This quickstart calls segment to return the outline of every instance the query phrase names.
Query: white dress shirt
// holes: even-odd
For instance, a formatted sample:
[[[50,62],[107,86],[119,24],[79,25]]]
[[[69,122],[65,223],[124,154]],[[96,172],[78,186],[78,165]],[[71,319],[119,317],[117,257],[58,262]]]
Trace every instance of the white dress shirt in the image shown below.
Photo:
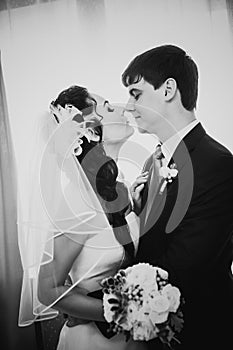
[[[161,150],[165,158],[162,160],[163,166],[167,166],[169,163],[177,147],[183,138],[200,122],[196,119],[193,121],[184,128],[179,131],[179,132],[175,134],[161,145]]]

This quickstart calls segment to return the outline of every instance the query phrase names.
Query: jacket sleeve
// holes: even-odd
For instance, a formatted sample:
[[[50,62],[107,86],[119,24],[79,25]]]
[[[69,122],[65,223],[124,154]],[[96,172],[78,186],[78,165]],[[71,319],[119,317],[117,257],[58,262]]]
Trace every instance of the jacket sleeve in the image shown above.
[[[194,176],[194,188],[191,200],[186,213],[181,221],[174,230],[166,234],[167,244],[165,252],[154,262],[168,271],[172,283],[177,284],[185,291],[189,291],[197,285],[197,281],[205,281],[205,277],[213,268],[217,273],[231,264],[232,256],[232,247],[231,243],[233,228],[233,161],[232,156],[229,157],[225,157],[221,160],[221,164],[208,170],[208,175],[204,177],[203,181],[198,181]]]

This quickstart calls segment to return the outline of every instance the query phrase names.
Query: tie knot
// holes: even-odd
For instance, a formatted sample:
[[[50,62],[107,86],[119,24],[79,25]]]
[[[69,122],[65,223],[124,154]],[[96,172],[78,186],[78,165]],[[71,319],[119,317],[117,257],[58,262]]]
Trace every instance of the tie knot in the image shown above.
[[[155,158],[159,160],[163,160],[161,159],[165,158],[163,153],[162,152],[161,148],[161,144],[158,144],[156,147],[156,149],[154,153]]]

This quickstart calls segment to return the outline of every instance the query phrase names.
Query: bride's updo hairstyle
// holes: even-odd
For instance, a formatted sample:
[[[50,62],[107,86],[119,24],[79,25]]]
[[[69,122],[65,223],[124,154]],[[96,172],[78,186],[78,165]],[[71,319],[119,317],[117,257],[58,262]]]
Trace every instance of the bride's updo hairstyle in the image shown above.
[[[82,167],[89,181],[98,197],[103,208],[110,223],[113,228],[115,236],[121,244],[126,244],[126,236],[124,231],[128,229],[127,223],[125,219],[125,213],[129,207],[129,200],[128,191],[125,185],[117,180],[118,172],[118,168],[114,160],[106,155],[105,151],[101,142],[102,138],[102,125],[97,117],[92,117],[86,122],[86,126],[94,130],[99,137],[99,141],[88,141],[86,137],[82,137],[82,153],[78,156],[76,156]],[[96,110],[96,102],[89,94],[86,88],[74,85],[63,91],[59,94],[56,100],[51,103],[56,107],[60,104],[63,108],[67,105],[72,105],[77,108],[82,112],[82,116],[88,115]],[[78,122],[82,121],[79,115],[78,119],[72,118]]]

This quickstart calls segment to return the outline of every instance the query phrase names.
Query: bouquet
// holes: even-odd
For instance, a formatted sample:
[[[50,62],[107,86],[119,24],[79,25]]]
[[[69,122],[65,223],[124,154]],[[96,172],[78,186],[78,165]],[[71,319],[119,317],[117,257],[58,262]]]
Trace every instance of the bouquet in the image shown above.
[[[171,347],[172,342],[179,342],[175,335],[182,330],[183,324],[183,316],[180,307],[182,302],[181,298],[181,294],[178,288],[171,285],[168,281],[168,273],[164,270],[146,263],[140,263],[123,270],[119,270],[115,276],[106,278],[100,283],[103,289],[103,298],[104,316],[106,320],[110,325],[109,330],[119,333],[124,333],[127,341],[131,336],[134,340],[147,341],[155,338],[159,338],[164,343]]]

